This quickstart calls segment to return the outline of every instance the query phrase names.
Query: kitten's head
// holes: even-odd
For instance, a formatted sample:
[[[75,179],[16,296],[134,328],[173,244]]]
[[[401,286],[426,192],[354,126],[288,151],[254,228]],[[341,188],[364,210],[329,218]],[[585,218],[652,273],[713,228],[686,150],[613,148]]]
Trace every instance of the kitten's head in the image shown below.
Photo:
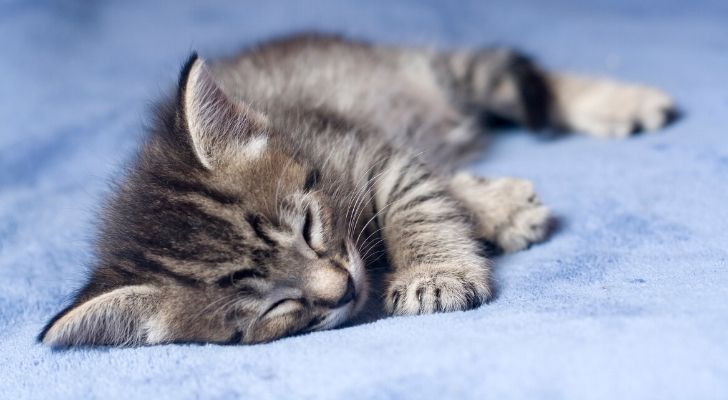
[[[339,182],[272,128],[266,116],[227,98],[202,60],[193,55],[183,70],[176,102],[161,112],[160,120],[124,181],[119,185],[106,211],[97,250],[98,260],[86,286],[78,294],[73,304],[53,318],[38,339],[52,346],[87,345],[132,345],[190,341],[197,342],[253,343],[273,340],[291,334],[332,327],[350,318],[364,304],[367,290],[362,261],[353,243],[347,213],[349,203],[335,194]]]

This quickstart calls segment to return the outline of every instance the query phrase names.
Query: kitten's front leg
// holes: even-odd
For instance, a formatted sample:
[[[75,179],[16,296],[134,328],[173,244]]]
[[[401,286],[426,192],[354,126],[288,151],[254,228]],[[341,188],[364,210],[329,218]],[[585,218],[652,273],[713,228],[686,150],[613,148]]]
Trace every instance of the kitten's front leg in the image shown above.
[[[488,240],[506,252],[514,252],[525,248],[532,243],[538,242],[544,239],[548,233],[549,221],[549,213],[548,208],[541,204],[536,194],[532,183],[524,179],[508,178],[489,179],[475,176],[462,170],[450,179],[450,190],[455,197],[462,201],[471,212],[474,217],[478,233],[482,238]]]
[[[385,292],[385,308],[392,314],[406,315],[470,309],[479,305],[490,297],[489,277],[490,261],[480,253],[479,244],[475,237],[475,227],[468,212],[459,201],[452,197],[445,183],[415,158],[404,156],[395,156],[390,159],[375,187],[376,218],[382,233],[392,271],[388,276]]]

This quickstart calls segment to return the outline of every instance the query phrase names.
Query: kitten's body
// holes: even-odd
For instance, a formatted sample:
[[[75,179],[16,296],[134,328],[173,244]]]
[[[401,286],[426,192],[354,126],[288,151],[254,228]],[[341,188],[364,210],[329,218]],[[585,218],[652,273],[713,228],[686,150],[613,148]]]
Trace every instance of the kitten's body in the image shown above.
[[[544,238],[549,217],[528,182],[514,179],[488,180],[450,172],[480,143],[483,115],[495,116],[538,129],[572,129],[603,136],[625,136],[637,127],[655,129],[666,123],[672,108],[670,99],[654,89],[546,73],[521,56],[505,50],[443,52],[375,46],[332,37],[302,36],[269,43],[209,66],[194,56],[183,71],[178,94],[160,109],[157,124],[108,207],[98,245],[98,263],[91,278],[74,303],[51,321],[40,337],[51,345],[111,344],[150,344],[178,341],[261,342],[299,332],[332,327],[352,318],[370,298],[381,300],[387,313],[410,314],[469,309],[490,298],[489,262],[479,247],[480,238],[512,252]],[[387,265],[379,280],[370,267],[378,257]]]

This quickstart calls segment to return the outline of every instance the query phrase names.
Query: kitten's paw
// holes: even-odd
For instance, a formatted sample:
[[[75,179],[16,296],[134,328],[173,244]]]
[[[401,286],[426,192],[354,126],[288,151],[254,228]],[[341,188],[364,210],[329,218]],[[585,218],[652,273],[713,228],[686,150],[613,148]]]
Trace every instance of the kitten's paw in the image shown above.
[[[507,252],[513,252],[525,248],[532,243],[542,241],[548,233],[549,219],[549,209],[542,205],[535,193],[533,184],[527,180],[511,178],[487,179],[460,172],[453,178],[452,185],[457,197],[464,201],[474,214],[481,235]]]
[[[490,298],[491,294],[488,284],[488,272],[487,265],[468,268],[439,265],[420,265],[405,271],[397,272],[395,277],[390,281],[386,294],[385,307],[389,313],[397,315],[410,315],[465,310],[476,307]]]
[[[677,110],[671,97],[658,89],[642,85],[627,84],[609,80],[567,76],[557,79],[556,96],[563,122],[569,130],[587,133],[595,136],[621,138],[639,131],[656,131],[671,122],[677,115]]]

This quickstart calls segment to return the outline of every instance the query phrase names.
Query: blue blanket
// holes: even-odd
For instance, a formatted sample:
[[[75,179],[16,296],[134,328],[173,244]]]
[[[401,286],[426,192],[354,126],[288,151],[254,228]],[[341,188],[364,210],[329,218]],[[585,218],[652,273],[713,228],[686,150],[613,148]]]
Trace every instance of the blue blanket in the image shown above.
[[[0,4],[0,397],[5,398],[337,398],[457,398],[728,399],[728,4],[724,1],[580,1],[518,2],[350,1],[220,2],[66,1],[9,1]],[[543,199],[561,219],[560,229],[545,243],[498,260],[495,273],[498,295],[493,302],[474,311],[393,319],[251,346],[171,345],[144,348],[53,351],[34,342],[43,324],[66,303],[83,280],[89,262],[95,215],[109,185],[140,142],[150,101],[173,86],[180,64],[193,48],[208,57],[232,53],[242,45],[273,35],[304,29],[322,29],[389,43],[451,46],[510,44],[533,53],[548,67],[609,75],[659,86],[674,95],[685,112],[683,120],[661,132],[618,141],[598,140],[577,135],[546,141],[519,131],[496,134],[483,160],[471,168],[483,175],[524,177],[534,181]]]

